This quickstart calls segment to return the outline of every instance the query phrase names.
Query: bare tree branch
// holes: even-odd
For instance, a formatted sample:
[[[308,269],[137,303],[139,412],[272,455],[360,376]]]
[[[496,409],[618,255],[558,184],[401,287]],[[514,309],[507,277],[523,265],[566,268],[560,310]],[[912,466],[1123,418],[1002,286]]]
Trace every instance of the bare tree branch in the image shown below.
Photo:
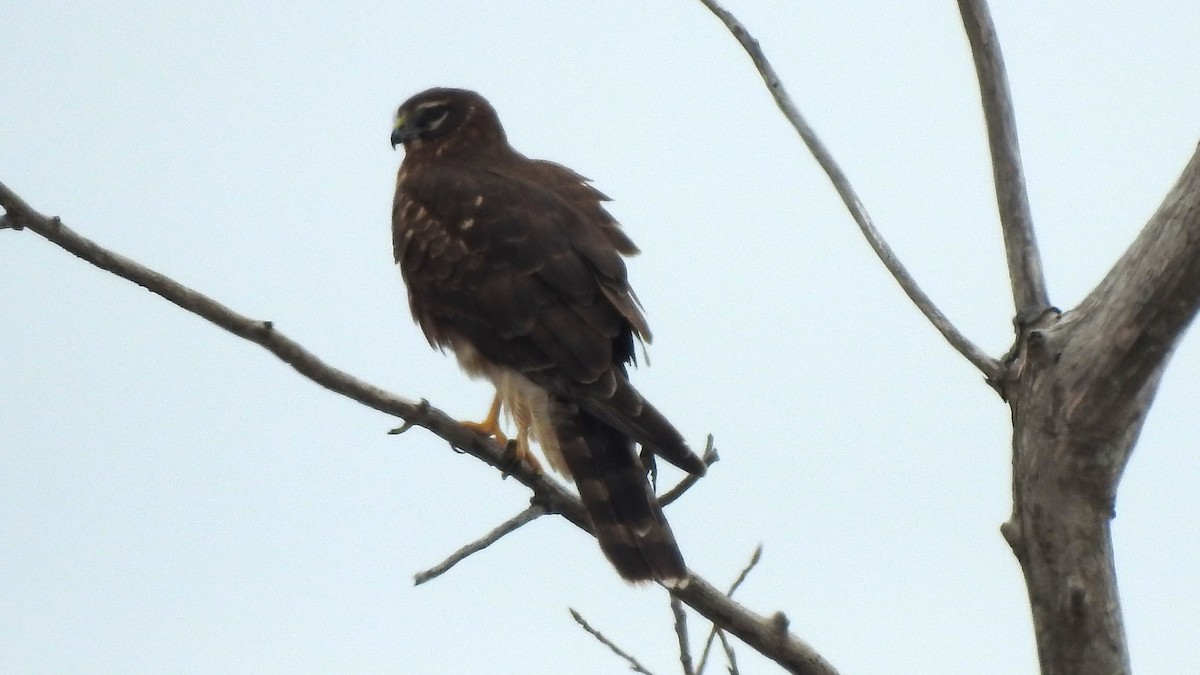
[[[675,501],[685,493],[703,477],[693,474],[688,474],[673,488],[659,498],[660,506],[664,507]],[[713,444],[713,436],[709,434],[707,440],[706,447],[702,457],[706,467],[710,467],[720,459],[720,458]]]
[[[1033,320],[1050,306],[1030,211],[1021,161],[1013,106],[1001,51],[986,0],[959,0],[958,4],[976,68],[989,141],[997,200],[1016,314],[1019,322]]]
[[[1130,663],[1119,598],[1110,527],[1119,482],[1144,422],[1167,359],[1200,306],[1200,151],[1196,152],[1176,184],[1137,239],[1078,308],[1061,315],[1050,310],[1022,173],[1012,102],[994,27],[985,0],[958,0],[976,67],[991,148],[997,197],[1017,315],[1018,336],[1000,389],[1013,411],[1013,516],[1000,529],[1019,560],[1026,580],[1042,673],[1129,673]]]
[[[763,548],[760,543],[756,548],[750,559],[730,588],[726,595],[731,598],[737,589],[744,582],[750,572],[758,563],[761,559]],[[706,640],[697,669],[698,674],[703,673],[715,638],[720,631],[718,627],[714,624]]]
[[[714,0],[700,0],[706,7],[721,20],[749,55],[781,111],[808,147],[816,160],[829,177],[834,187],[871,247],[910,299],[950,344],[954,348],[983,373],[988,381],[995,381],[1002,371],[1001,364],[984,352],[957,329],[922,290],[881,235],[841,168],[793,103],[784,86],[757,42],[737,19]]]
[[[1027,585],[1043,673],[1121,673],[1131,670],[1119,600],[1110,527],[1118,485],[1146,416],[1169,355],[1200,308],[1200,148],[1170,193],[1128,250],[1083,302],[1060,318],[1049,314],[1023,331],[1004,386],[1014,419],[1014,513],[1001,530],[1022,566]]]
[[[467,557],[484,549],[497,541],[504,536],[547,513],[545,508],[539,504],[534,503],[479,539],[464,546],[453,553],[446,560],[431,568],[414,575],[414,585],[420,585],[443,574]]]
[[[696,671],[698,675],[702,675],[705,671],[710,654],[711,649],[719,630],[714,624],[708,635],[701,653]]]
[[[492,466],[532,490],[534,502],[559,515],[586,532],[593,533],[580,499],[554,480],[536,472],[525,462],[511,462],[511,455],[494,440],[468,428],[426,402],[411,402],[330,366],[273,327],[272,322],[252,320],[202,294],[80,236],[56,218],[49,218],[36,211],[0,182],[0,206],[6,210],[5,219],[10,229],[29,229],[85,261],[131,281],[230,332],[262,346],[315,383],[367,406],[429,430],[456,448]],[[721,594],[692,572],[687,587],[673,591],[679,598],[709,620],[717,622],[760,653],[786,667],[796,663],[802,673],[825,674],[837,672],[807,645],[788,633],[773,633],[767,620]]]
[[[727,659],[728,669],[729,675],[739,675],[740,672],[738,668],[735,654],[732,646],[723,631],[718,631],[718,635]]]
[[[632,656],[625,652],[616,645],[599,631],[588,624],[587,622],[576,610],[569,608],[570,613],[574,619],[581,627],[609,649],[628,663],[632,671],[638,673],[645,675],[653,675]]]
[[[674,618],[674,625],[679,647],[681,665],[684,675],[696,675],[693,667],[687,630],[687,619],[681,602],[677,597],[671,596],[670,605]]]
[[[753,553],[750,560],[745,568],[741,572],[738,577],[731,586],[727,594],[731,597],[734,593],[746,579],[749,574],[760,561],[763,553],[763,547],[760,543]]]
[[[1200,307],[1200,150],[1198,146],[1178,180],[1136,240],[1077,308],[1063,317],[1065,322],[1080,322],[1076,330],[1089,339],[1089,344],[1077,343],[1078,349],[1068,352],[1072,360],[1065,366],[1104,379],[1077,401],[1071,401],[1067,413],[1084,424],[1112,424],[1129,401],[1128,393],[1140,391],[1155,380]],[[1117,455],[1105,459],[1117,479],[1128,457]]]
[[[787,623],[778,621],[779,613],[769,618],[749,612],[738,603],[702,579],[692,576],[685,587],[670,590],[674,594],[710,621],[736,636],[752,648],[764,654],[771,654],[771,658],[791,672],[809,675],[836,673],[836,669],[822,658],[812,647],[801,641],[787,630]],[[737,609],[735,615],[724,614],[724,609]]]

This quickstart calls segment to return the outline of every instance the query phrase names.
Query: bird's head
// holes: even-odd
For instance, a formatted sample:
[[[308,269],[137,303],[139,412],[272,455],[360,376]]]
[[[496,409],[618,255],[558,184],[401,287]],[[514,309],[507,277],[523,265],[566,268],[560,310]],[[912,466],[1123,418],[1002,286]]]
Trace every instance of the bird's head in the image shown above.
[[[408,151],[435,147],[439,156],[447,150],[460,146],[479,146],[498,141],[505,144],[505,136],[495,111],[482,96],[470,90],[443,88],[433,88],[414,95],[400,106],[396,114],[390,139],[393,148],[402,143]]]

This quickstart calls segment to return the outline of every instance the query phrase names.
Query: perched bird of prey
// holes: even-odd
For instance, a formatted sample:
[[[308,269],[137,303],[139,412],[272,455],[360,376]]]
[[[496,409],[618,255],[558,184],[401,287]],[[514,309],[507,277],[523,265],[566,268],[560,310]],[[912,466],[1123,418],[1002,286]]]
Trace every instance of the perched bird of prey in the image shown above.
[[[629,384],[625,365],[635,361],[635,337],[648,343],[651,333],[628,281],[623,257],[638,250],[601,204],[608,199],[577,174],[562,165],[527,158],[511,147],[493,107],[476,92],[436,87],[413,96],[397,109],[391,144],[404,146],[392,212],[394,254],[407,286],[411,313],[433,347],[452,350],[464,372],[489,379],[498,392],[485,421],[465,425],[506,442],[498,424],[502,408],[518,428],[514,454],[541,470],[528,447],[537,441],[551,467],[574,479],[602,549],[622,577],[631,581],[686,582],[687,569],[634,447],[635,443],[692,474],[704,474],[706,464],[689,449],[679,432]]]

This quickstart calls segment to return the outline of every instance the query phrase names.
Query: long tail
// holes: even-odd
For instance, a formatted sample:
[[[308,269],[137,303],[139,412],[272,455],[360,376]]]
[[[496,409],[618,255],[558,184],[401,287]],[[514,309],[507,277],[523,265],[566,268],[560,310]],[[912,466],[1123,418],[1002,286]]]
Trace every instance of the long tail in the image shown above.
[[[644,469],[635,453],[633,441],[623,433],[606,424],[590,413],[570,404],[561,403],[553,424],[562,454],[573,476],[602,550],[623,578],[634,582],[656,580],[672,585],[682,584],[687,579],[687,569],[673,534],[652,491]]]

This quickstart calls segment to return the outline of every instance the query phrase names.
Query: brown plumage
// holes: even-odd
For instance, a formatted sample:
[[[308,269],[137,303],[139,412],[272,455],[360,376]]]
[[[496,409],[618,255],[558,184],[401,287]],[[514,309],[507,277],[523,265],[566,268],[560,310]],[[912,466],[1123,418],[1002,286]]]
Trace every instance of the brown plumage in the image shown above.
[[[634,337],[648,342],[651,334],[628,282],[623,257],[638,250],[602,205],[607,198],[569,168],[524,157],[509,146],[495,111],[487,101],[472,91],[437,88],[413,96],[399,108],[391,141],[405,146],[393,208],[394,253],[407,285],[411,312],[432,346],[453,351],[464,370],[496,384],[498,401],[516,423],[518,456],[527,452],[530,441],[538,441],[552,467],[574,478],[602,549],[625,580],[685,581],[685,564],[635,451],[635,442],[690,473],[703,474],[706,466],[688,447],[677,430],[630,385],[625,365],[634,361]],[[486,429],[496,432],[494,414]]]

